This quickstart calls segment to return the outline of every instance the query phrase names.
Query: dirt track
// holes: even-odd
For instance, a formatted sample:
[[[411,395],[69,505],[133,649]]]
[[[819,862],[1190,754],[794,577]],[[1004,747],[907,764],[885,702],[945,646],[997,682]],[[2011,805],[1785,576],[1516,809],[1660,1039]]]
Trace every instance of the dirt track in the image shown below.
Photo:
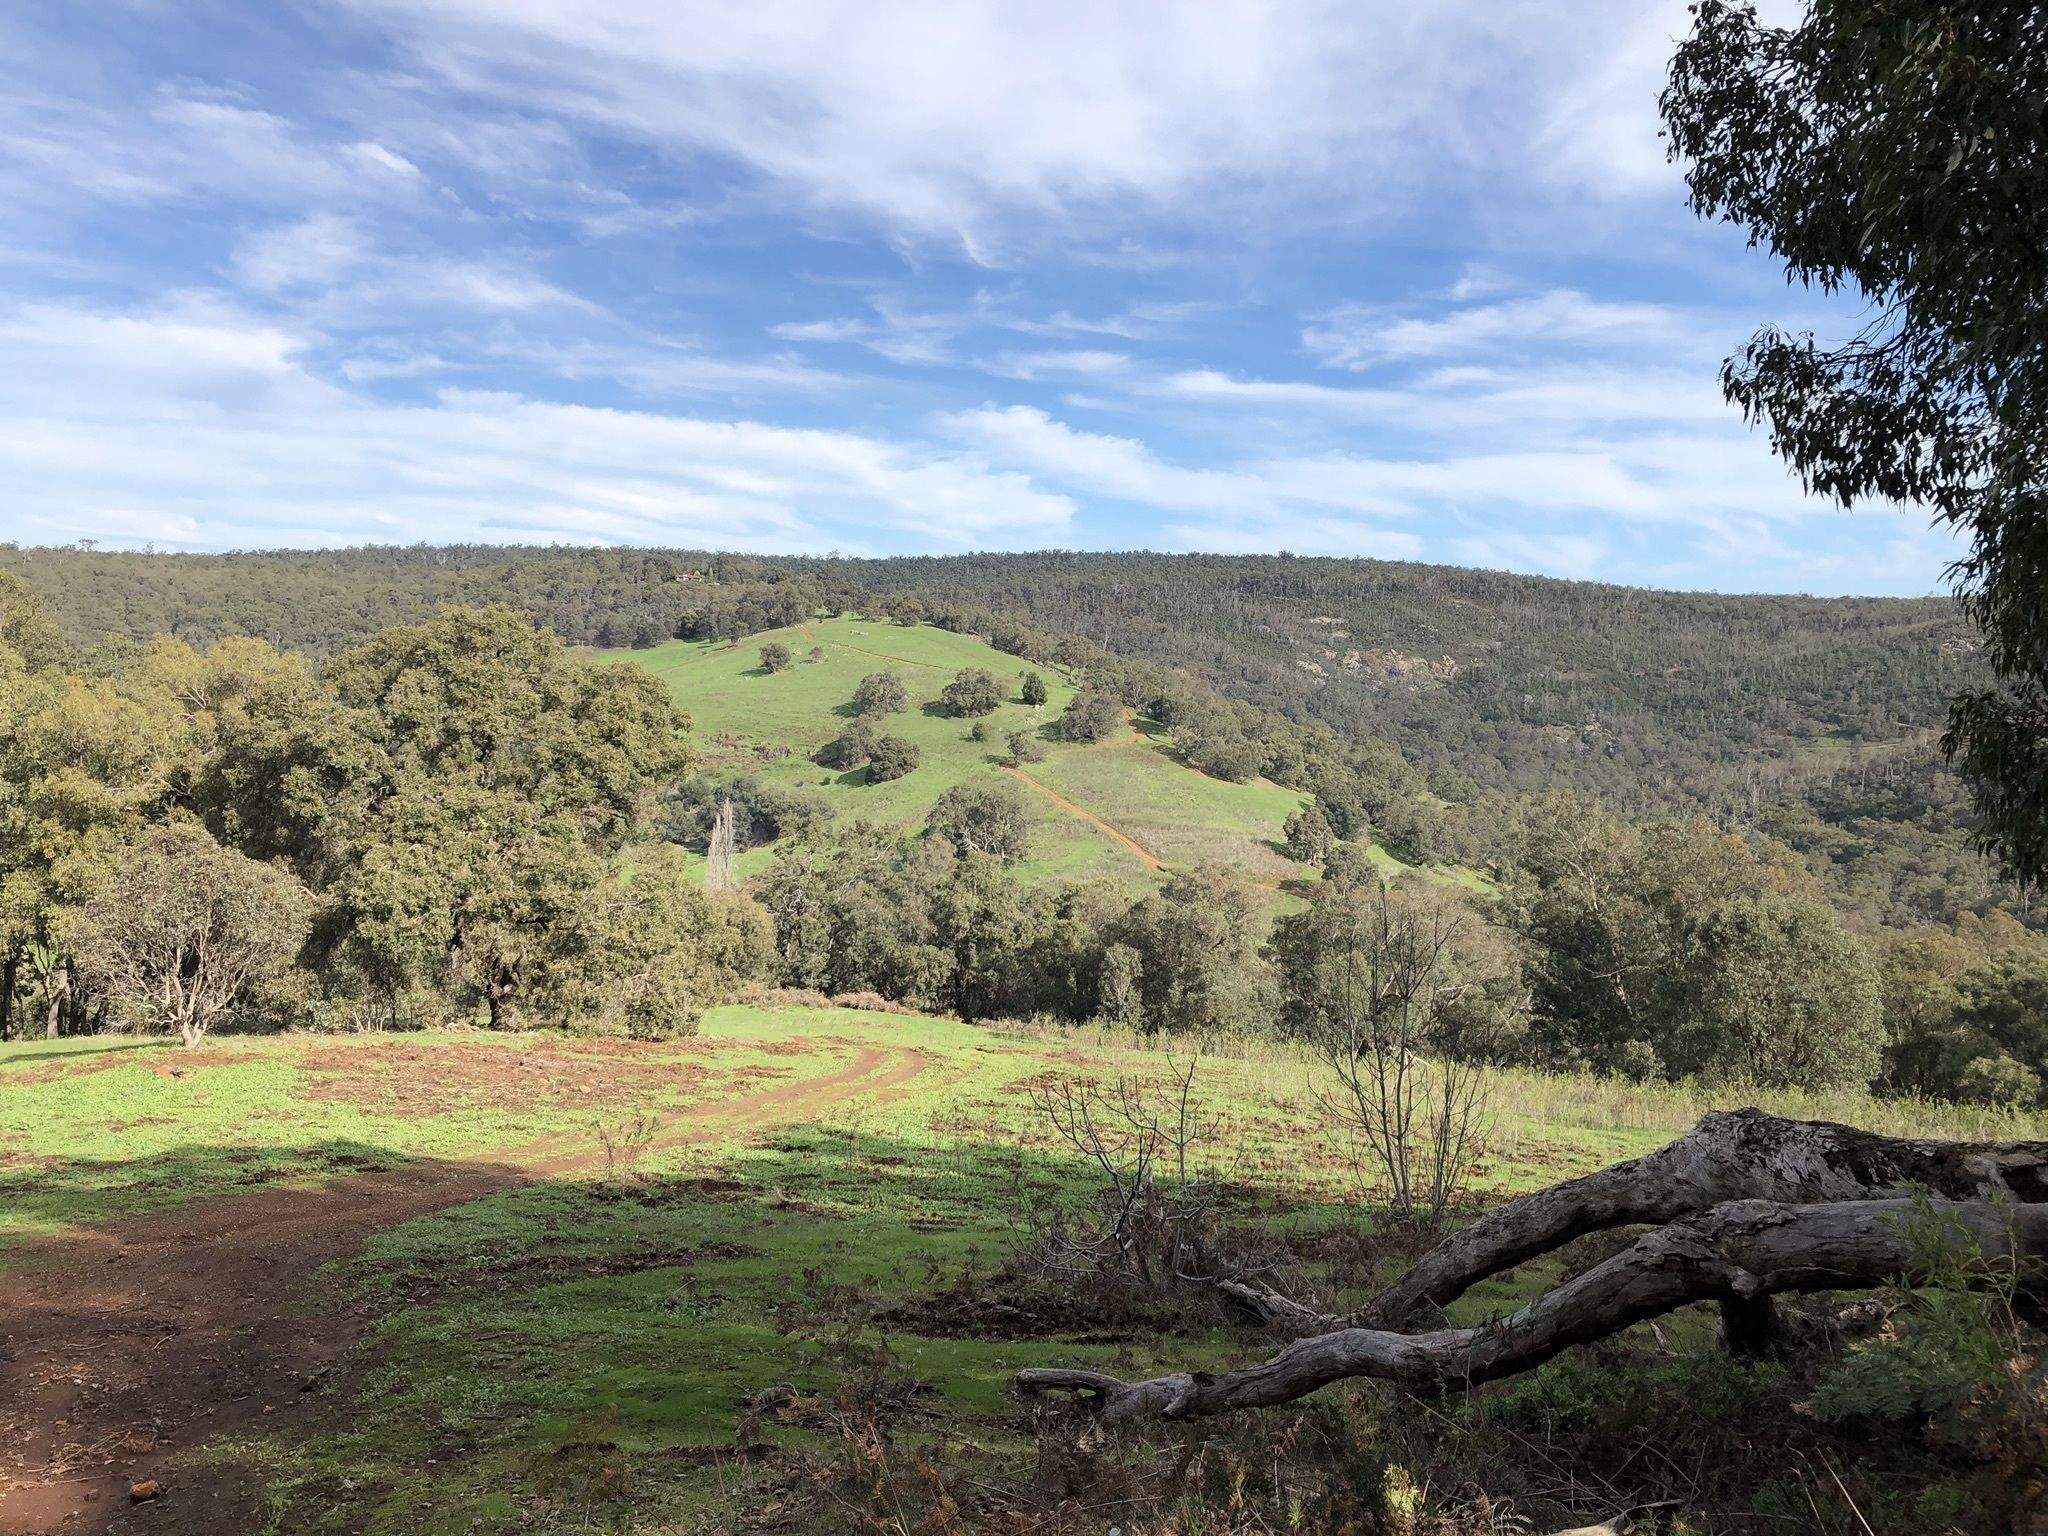
[[[1128,835],[1098,816],[1073,802],[1015,766],[1004,766],[1002,771],[1021,781],[1076,817],[1095,827],[1137,857],[1154,871],[1165,871],[1169,867]]]
[[[223,1432],[285,1419],[362,1338],[370,1320],[335,1303],[318,1281],[323,1266],[355,1254],[376,1231],[539,1179],[570,1177],[604,1166],[602,1150],[553,1144],[509,1151],[498,1161],[423,1161],[393,1171],[337,1177],[313,1187],[277,1188],[214,1198],[30,1249],[0,1279],[0,1536],[146,1531],[230,1535],[250,1528],[258,1489],[216,1485],[169,1467],[170,1457]],[[884,1102],[899,1096],[928,1063],[915,1049],[865,1047],[828,1075],[699,1106],[655,1134],[655,1149],[718,1141],[752,1129],[799,1123],[849,1101]],[[160,1500],[130,1507],[129,1486],[153,1477],[166,1484]]]

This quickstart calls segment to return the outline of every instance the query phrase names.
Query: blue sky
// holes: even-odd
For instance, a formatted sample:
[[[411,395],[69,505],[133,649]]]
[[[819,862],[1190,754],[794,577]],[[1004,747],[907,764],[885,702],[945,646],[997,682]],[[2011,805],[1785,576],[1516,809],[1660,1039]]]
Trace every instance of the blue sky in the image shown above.
[[[7,10],[0,31],[0,539],[205,549],[450,540],[610,542],[863,554],[1055,547],[1323,553],[1440,561],[1661,586],[1883,593],[1933,592],[1957,547],[1915,510],[1839,511],[1809,500],[1718,395],[1717,364],[1764,321],[1845,332],[1854,311],[1796,290],[1735,232],[1695,221],[1658,140],[1655,103],[1683,0],[1449,0],[1421,7],[1212,0],[1200,4],[571,0],[90,0]]]

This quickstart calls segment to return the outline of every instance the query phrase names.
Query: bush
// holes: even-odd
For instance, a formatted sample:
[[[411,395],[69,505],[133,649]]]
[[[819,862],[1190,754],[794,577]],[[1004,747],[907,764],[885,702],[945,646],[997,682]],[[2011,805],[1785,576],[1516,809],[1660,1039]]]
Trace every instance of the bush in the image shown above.
[[[1047,755],[1039,734],[1035,730],[1023,729],[1010,732],[1005,739],[1012,761],[1018,764],[1041,762]]]
[[[1024,674],[1021,686],[1020,697],[1023,703],[1034,708],[1044,705],[1048,698],[1048,689],[1042,676],[1036,670]]]
[[[875,742],[867,760],[869,782],[884,782],[901,777],[915,770],[919,762],[919,754],[914,744],[902,738],[888,736]]]
[[[1066,740],[1083,743],[1101,742],[1118,730],[1123,718],[1122,706],[1113,696],[1093,688],[1084,688],[1072,700],[1059,721],[1059,734]]]
[[[1003,691],[990,672],[983,668],[963,668],[941,693],[941,702],[948,711],[957,717],[977,717],[991,713],[1003,703]]]
[[[787,670],[793,663],[793,654],[787,646],[779,643],[770,643],[760,648],[759,657],[762,668],[772,674]]]

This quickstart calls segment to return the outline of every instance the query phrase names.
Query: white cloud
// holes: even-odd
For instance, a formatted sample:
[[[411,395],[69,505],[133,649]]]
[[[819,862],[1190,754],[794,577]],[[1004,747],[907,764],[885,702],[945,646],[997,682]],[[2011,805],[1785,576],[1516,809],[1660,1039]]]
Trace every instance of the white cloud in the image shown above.
[[[1453,548],[1459,562],[1487,569],[1503,569],[1583,579],[1598,575],[1609,558],[1610,546],[1602,539],[1576,534],[1536,534],[1501,531],[1456,539]]]
[[[1084,348],[1002,353],[981,363],[984,371],[1002,377],[1026,381],[1050,379],[1103,379],[1123,374],[1129,370],[1132,360],[1128,354],[1109,350]]]
[[[926,540],[1057,542],[1073,515],[1072,502],[976,455],[842,432],[553,403],[506,392],[447,391],[426,405],[383,404],[317,378],[302,363],[311,340],[224,310],[131,316],[42,307],[0,317],[0,343],[20,365],[0,387],[0,463],[18,536],[58,538],[89,531],[101,537],[226,546],[290,542],[541,537],[741,545],[769,550],[854,546],[879,529],[910,529]]]
[[[268,292],[311,285],[329,286],[370,258],[370,246],[356,221],[333,213],[317,213],[291,224],[269,228],[242,239],[234,257],[235,271],[244,283]]]
[[[1098,214],[1126,221],[1135,207],[1232,218],[1246,198],[1281,192],[1344,220],[1448,176],[1492,185],[1552,162],[1606,164],[1621,123],[1653,108],[1663,66],[1653,40],[1684,29],[1683,0],[1591,0],[1567,26],[1480,0],[1401,8],[1348,6],[1337,0],[1225,0],[1193,7],[1157,0],[1111,6],[1064,0],[1033,6],[922,0],[876,7],[851,0],[793,0],[770,6],[727,0],[680,9],[650,0],[352,0],[408,45],[416,66],[471,97],[652,145],[679,158],[710,150],[823,208],[853,210],[906,233],[951,235],[977,253],[1053,222]],[[1619,195],[1643,190],[1631,160],[1624,176],[1584,177]],[[1622,115],[1589,114],[1570,105],[1596,92]]]
[[[1666,305],[1595,300],[1573,290],[1559,289],[1537,295],[1450,307],[1423,318],[1385,306],[1347,306],[1321,316],[1302,333],[1303,346],[1325,366],[1361,371],[1377,364],[1520,351],[1547,345],[1625,344],[1638,347],[1659,344],[1682,334],[1682,315]]]

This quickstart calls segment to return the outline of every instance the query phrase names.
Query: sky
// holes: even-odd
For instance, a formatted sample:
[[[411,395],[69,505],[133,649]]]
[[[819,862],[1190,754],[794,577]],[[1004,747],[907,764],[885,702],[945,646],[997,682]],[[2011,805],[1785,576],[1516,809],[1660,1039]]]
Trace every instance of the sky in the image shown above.
[[[1401,6],[1303,0],[1016,0],[85,0],[0,10],[0,541],[205,550],[423,541],[636,544],[856,555],[1049,548],[1324,554],[1438,562],[1673,588],[1915,594],[1939,590],[1958,546],[1916,509],[1840,509],[1809,499],[1719,392],[1718,366],[1763,324],[1849,334],[1855,306],[1798,290],[1735,229],[1698,220],[1659,138],[1656,103],[1684,0],[1452,0]]]

